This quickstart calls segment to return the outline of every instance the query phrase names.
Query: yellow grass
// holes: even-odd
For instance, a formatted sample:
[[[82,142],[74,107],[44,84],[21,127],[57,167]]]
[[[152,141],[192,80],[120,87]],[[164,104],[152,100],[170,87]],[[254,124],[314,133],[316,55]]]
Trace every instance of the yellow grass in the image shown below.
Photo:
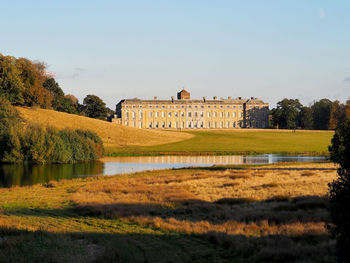
[[[277,197],[284,196],[291,198],[299,196],[325,196],[328,190],[328,183],[335,179],[336,175],[335,165],[331,164],[306,164],[305,167],[319,168],[323,168],[328,170],[317,170],[313,171],[305,170],[296,170],[292,168],[300,168],[299,165],[288,165],[286,170],[276,170],[273,168],[262,168],[267,170],[248,169],[240,170],[231,169],[221,170],[207,170],[203,169],[193,170],[170,170],[149,172],[145,172],[145,176],[129,177],[125,176],[105,181],[101,180],[80,189],[72,197],[72,201],[76,202],[83,205],[100,204],[135,203],[168,205],[175,206],[177,202],[190,199],[208,202],[215,202],[224,198],[241,198],[251,199],[255,201],[261,201]],[[309,176],[304,176],[306,172]]]
[[[53,126],[59,129],[69,128],[76,129],[88,129],[98,134],[103,141],[105,147],[141,146],[150,146],[171,143],[181,141],[193,137],[192,134],[167,131],[144,130],[135,128],[127,127],[112,123],[91,118],[44,109],[35,109],[23,107],[17,107],[17,108],[25,122],[37,124],[44,126]]]
[[[191,250],[195,250],[194,261],[205,262],[198,255],[202,249],[196,249],[199,237],[209,250],[211,244],[218,247],[210,252],[224,257],[230,262],[236,262],[236,258],[245,259],[238,262],[334,262],[334,243],[328,235],[325,224],[328,214],[326,209],[328,188],[327,184],[336,178],[336,165],[322,164],[290,164],[282,165],[252,166],[246,169],[218,168],[204,168],[154,171],[110,177],[86,178],[55,182],[29,187],[6,189],[0,189],[0,234],[8,229],[31,231],[39,230],[54,234],[79,233],[79,238],[84,238],[89,241],[88,233],[109,234],[102,236],[93,236],[95,241],[106,255],[119,248],[115,245],[104,252],[103,246],[107,243],[112,244],[117,240],[127,239],[127,245],[119,249],[118,258],[124,249],[148,251],[147,243],[156,247],[151,256],[157,255],[157,248],[165,247],[171,256],[179,244],[168,240],[175,232],[178,240]],[[9,254],[11,246],[7,245],[4,251]],[[33,242],[37,242],[38,234],[33,236]],[[164,262],[159,259],[154,259],[149,262]],[[137,241],[141,238],[146,238],[145,243]],[[15,236],[8,236],[9,240],[15,240]],[[162,235],[166,235],[163,240],[158,237]],[[130,262],[126,259],[120,262]],[[71,245],[76,244],[73,239]],[[213,258],[206,261],[213,262]]]
[[[71,201],[84,209],[93,210],[99,214],[104,214],[110,217],[122,217],[126,220],[128,218],[139,223],[152,222],[155,226],[171,230],[199,233],[205,233],[209,231],[216,231],[234,234],[251,235],[251,228],[257,228],[256,224],[268,224],[264,221],[246,224],[237,221],[236,211],[220,211],[221,215],[230,221],[218,225],[205,221],[195,223],[174,218],[162,219],[161,217],[149,218],[151,211],[160,217],[167,208],[171,209],[178,208],[188,203],[209,206],[216,203],[233,203],[256,202],[285,198],[290,199],[302,196],[321,197],[325,196],[328,190],[327,184],[336,178],[336,172],[331,164],[320,164],[319,167],[329,167],[330,170],[307,171],[303,170],[256,170],[252,169],[246,170],[235,170],[229,169],[222,171],[185,170],[174,171],[152,172],[147,176],[132,178],[127,177],[96,182],[80,189],[70,197]],[[277,234],[288,229],[298,229],[306,227],[310,231],[315,228],[325,234],[323,223],[309,224],[304,225],[299,222],[291,224],[277,226],[273,224],[269,227],[265,227],[264,234]],[[217,216],[207,211],[208,218]],[[303,175],[308,171],[308,176]],[[317,167],[317,163],[312,166]]]

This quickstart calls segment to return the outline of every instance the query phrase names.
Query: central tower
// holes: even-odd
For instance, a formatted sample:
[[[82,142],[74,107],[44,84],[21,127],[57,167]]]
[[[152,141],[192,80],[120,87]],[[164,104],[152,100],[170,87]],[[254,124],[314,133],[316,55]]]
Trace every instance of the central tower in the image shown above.
[[[182,91],[181,89],[181,91],[177,93],[177,99],[180,100],[189,100],[190,98],[190,93],[183,89]]]

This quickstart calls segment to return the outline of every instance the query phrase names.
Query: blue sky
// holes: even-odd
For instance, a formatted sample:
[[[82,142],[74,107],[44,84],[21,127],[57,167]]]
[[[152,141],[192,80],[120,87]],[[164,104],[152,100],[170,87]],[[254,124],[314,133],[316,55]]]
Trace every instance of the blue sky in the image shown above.
[[[160,98],[169,98],[184,87],[196,98],[219,96],[259,97],[275,106],[276,102],[284,98],[299,98],[304,105],[324,97],[344,101],[350,97],[350,1],[296,0],[209,0],[109,1],[105,0],[37,1],[3,0],[0,6],[0,53],[46,62],[64,91],[75,95],[81,100],[88,94],[98,94],[112,109],[121,98],[152,98],[156,95]]]

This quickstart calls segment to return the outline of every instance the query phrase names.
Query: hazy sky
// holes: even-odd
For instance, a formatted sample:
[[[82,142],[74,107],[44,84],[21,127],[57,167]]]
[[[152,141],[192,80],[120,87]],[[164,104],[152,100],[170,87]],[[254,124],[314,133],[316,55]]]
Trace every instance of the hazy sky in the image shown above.
[[[88,94],[98,94],[112,109],[121,98],[152,98],[156,95],[160,98],[169,98],[184,87],[191,92],[192,98],[238,96],[247,97],[254,96],[270,102],[272,107],[284,97],[299,99],[305,104],[324,97],[343,100],[350,98],[350,0],[330,0],[209,0],[109,1],[105,0],[85,1],[74,0],[36,1],[0,0],[0,53],[46,62],[64,91],[75,95],[81,100]]]

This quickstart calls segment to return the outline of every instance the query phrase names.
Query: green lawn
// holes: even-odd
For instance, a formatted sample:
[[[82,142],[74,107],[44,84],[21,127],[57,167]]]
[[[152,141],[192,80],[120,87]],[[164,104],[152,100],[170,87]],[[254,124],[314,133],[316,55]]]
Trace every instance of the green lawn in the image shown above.
[[[187,131],[196,137],[179,142],[155,146],[139,147],[107,148],[106,153],[110,155],[129,155],[176,154],[246,154],[269,153],[288,153],[292,154],[296,153],[323,154],[328,154],[328,147],[334,132],[330,131],[321,132],[319,131],[279,131],[264,130],[260,131]]]

